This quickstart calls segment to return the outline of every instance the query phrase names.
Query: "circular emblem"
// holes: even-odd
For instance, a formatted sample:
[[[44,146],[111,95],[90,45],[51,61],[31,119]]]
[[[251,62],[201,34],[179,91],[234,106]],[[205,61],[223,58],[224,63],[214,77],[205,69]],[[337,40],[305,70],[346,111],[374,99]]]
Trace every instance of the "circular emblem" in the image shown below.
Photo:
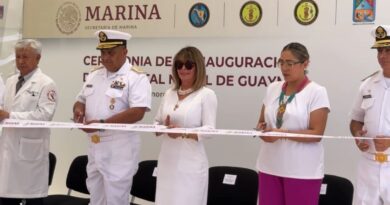
[[[56,19],[56,23],[57,27],[61,33],[69,35],[75,32],[78,28],[80,24],[81,20],[81,15],[80,11],[78,7],[75,3],[71,2],[64,2],[58,9]]]
[[[257,25],[260,21],[262,17],[262,9],[260,5],[255,1],[248,1],[241,7],[240,14],[240,18],[243,24],[244,24],[247,26],[253,26]]]
[[[201,3],[195,3],[191,8],[189,12],[189,20],[191,24],[195,27],[202,27],[206,25],[209,19],[210,13],[208,8],[205,4]]]
[[[313,23],[316,19],[318,15],[319,11],[316,3],[312,0],[301,0],[296,6],[294,12],[295,18],[299,24],[300,23],[302,25],[309,25]]]
[[[99,39],[101,42],[105,42],[107,40],[107,36],[104,32],[100,32],[99,35]]]
[[[384,28],[380,26],[376,29],[376,38],[380,39],[384,39],[387,35],[387,34]]]
[[[56,94],[55,90],[51,90],[47,92],[47,99],[52,102],[56,102]]]

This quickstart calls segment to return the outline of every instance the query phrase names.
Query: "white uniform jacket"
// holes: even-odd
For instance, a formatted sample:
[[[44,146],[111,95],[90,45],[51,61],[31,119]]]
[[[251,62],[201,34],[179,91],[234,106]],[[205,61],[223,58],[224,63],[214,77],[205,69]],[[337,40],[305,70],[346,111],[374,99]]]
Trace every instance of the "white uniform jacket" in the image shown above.
[[[109,205],[116,205],[129,204],[129,195],[133,176],[137,170],[138,164],[138,156],[140,148],[140,140],[139,133],[131,131],[109,130],[105,130],[92,133],[87,133],[89,137],[96,135],[100,136],[100,142],[95,144],[89,139],[87,175],[88,173],[87,186],[91,194],[90,204],[98,205],[102,204]],[[145,107],[149,111],[151,107],[151,86],[146,75],[131,65],[127,60],[118,71],[114,73],[110,73],[103,67],[90,73],[82,89],[77,97],[77,101],[85,104],[85,120],[105,119],[122,112],[130,108],[141,107]]]
[[[350,115],[352,120],[353,120],[365,123],[363,129],[367,131],[366,137],[370,137],[374,138],[379,135],[390,136],[390,87],[386,85],[386,80],[382,72],[378,72],[364,81],[361,85],[356,99]],[[357,174],[354,193],[354,205],[373,205],[382,204],[386,205],[390,204],[390,162],[381,163],[374,161],[376,150],[373,140],[367,140],[370,148],[366,151],[360,153],[362,154],[358,164]],[[390,149],[387,149],[384,153],[390,156]]]
[[[378,72],[378,73],[367,79],[362,83],[359,89],[359,92],[350,115],[352,120],[355,120],[364,123],[364,130],[368,130],[366,136],[375,138],[378,135],[390,136],[390,90],[387,86],[382,72]],[[374,144],[372,140],[368,140],[369,146],[370,144],[369,150],[365,153],[370,153],[374,154],[376,152]],[[390,148],[385,151],[386,154],[390,154]]]
[[[48,188],[48,175],[49,165],[48,158],[50,130],[46,128],[24,128],[20,129],[12,128],[4,128],[0,140],[0,197],[17,198],[37,198],[47,196]],[[16,84],[18,80],[18,74],[12,76],[7,80],[4,98],[4,110],[10,113],[10,119],[31,120],[50,121],[55,113],[57,102],[57,89],[53,80],[44,74],[37,68],[32,75],[24,84],[15,96]]]

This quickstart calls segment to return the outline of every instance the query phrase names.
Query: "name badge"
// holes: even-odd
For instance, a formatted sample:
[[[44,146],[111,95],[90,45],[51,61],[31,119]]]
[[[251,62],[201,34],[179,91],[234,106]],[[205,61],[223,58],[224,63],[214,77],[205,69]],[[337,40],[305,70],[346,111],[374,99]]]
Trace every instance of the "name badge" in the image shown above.
[[[373,98],[371,97],[373,96],[369,94],[367,95],[363,95],[363,99]]]

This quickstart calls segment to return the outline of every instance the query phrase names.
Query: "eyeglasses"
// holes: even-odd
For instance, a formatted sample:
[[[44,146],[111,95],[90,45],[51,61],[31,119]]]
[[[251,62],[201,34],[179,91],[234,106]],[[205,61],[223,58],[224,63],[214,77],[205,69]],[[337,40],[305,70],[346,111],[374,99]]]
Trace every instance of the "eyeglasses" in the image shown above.
[[[185,62],[179,61],[181,60],[176,60],[174,64],[175,69],[178,70],[182,69],[184,64],[185,69],[190,70],[196,65],[196,63],[192,61],[188,60]]]
[[[282,66],[285,66],[290,69],[291,68],[295,65],[298,64],[303,63],[299,61],[292,61],[288,60],[284,61],[285,60],[280,60],[277,62],[277,66],[280,68],[282,68]]]

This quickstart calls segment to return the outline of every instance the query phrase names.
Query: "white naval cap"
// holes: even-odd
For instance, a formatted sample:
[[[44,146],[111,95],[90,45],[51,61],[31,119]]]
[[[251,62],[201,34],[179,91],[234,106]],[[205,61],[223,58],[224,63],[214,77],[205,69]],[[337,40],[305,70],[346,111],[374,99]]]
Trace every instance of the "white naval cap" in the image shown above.
[[[390,47],[390,26],[388,25],[381,25],[376,27],[375,27],[372,32],[372,34],[375,38],[375,42],[373,46],[371,48],[376,49],[374,48]]]
[[[95,32],[95,36],[99,39],[99,43],[96,49],[100,50],[101,49],[106,49],[113,48],[117,46],[122,46],[120,45],[126,46],[127,40],[131,39],[131,35],[127,33],[115,30],[100,30]]]

